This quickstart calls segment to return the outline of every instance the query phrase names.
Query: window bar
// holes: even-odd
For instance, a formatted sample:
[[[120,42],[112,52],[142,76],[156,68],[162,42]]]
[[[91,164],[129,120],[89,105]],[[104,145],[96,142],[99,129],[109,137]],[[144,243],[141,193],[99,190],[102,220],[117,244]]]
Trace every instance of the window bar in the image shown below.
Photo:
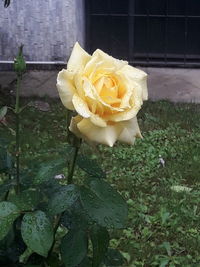
[[[135,16],[134,18],[135,14],[135,0],[129,0],[128,23],[129,21],[129,43],[128,60],[129,62],[133,62],[134,65],[134,58],[135,54],[134,47],[134,22]]]
[[[149,31],[150,19],[148,0],[146,2],[146,13],[147,11],[146,20],[146,24],[147,30],[146,39],[148,46],[147,44],[146,59],[146,63],[149,64],[149,39],[150,41],[149,35]]]
[[[85,3],[85,28],[86,36],[85,41],[86,51],[87,49],[90,54],[91,52],[91,25],[90,27],[91,23],[90,24],[91,16],[91,12],[90,1],[88,1],[86,0]]]
[[[185,10],[185,24],[184,22],[185,26],[184,24],[185,29],[184,40],[184,67],[186,66],[187,62],[187,45],[188,29],[188,23],[187,8],[187,0],[184,0]]]
[[[114,17],[125,17],[128,15],[124,14],[120,14],[108,13],[91,13],[92,16],[106,16],[110,15]],[[185,15],[167,15],[168,18],[185,18]],[[154,15],[149,14],[149,18],[153,17],[154,18],[164,18],[167,16],[165,15],[158,15],[152,14]],[[147,17],[147,15],[145,14],[136,14],[133,16],[138,17]],[[190,18],[199,18],[200,16],[194,15],[190,15]]]
[[[165,31],[164,36],[165,34],[164,47],[164,60],[166,66],[168,62],[167,52],[168,42],[168,9],[169,7],[168,0],[166,0],[166,10],[165,25]]]
[[[110,23],[108,23],[108,27],[110,27],[109,31],[110,29],[109,44],[109,53],[111,56],[113,49],[113,43],[114,39],[113,36],[113,32],[112,30],[115,26],[113,20],[113,18],[111,6],[111,0],[108,0],[108,10],[109,14],[108,19],[108,21],[110,17]]]

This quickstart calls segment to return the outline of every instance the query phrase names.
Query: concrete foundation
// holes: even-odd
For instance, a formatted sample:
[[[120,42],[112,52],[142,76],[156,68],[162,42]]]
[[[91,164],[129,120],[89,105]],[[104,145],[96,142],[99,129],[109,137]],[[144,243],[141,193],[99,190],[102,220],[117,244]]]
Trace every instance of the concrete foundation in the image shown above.
[[[149,98],[154,101],[163,99],[172,101],[173,102],[200,103],[200,69],[189,69],[167,68],[144,68],[144,71],[148,73],[149,77],[148,83],[149,93]]]
[[[142,68],[149,74],[148,83],[149,95],[149,99],[154,101],[161,100],[168,100],[174,102],[196,103],[200,103],[200,69],[187,69],[153,68]],[[54,98],[58,97],[56,86],[56,79],[58,71],[30,71],[25,74],[22,82],[21,95],[26,97],[35,96],[41,97],[48,96]],[[15,87],[15,81],[16,77],[14,72],[4,71],[6,72],[0,72],[0,90],[5,90],[3,91],[14,93]]]

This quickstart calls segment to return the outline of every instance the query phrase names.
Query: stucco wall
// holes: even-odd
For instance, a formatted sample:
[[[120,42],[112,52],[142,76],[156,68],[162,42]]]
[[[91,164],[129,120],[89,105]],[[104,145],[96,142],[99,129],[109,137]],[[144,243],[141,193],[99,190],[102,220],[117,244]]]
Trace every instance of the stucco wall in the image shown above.
[[[84,47],[84,37],[85,33],[84,26],[84,0],[13,0],[8,8],[3,8],[3,3],[1,3],[0,10],[0,61],[12,60],[16,54],[18,49],[17,49],[20,44],[24,44],[24,52],[26,60],[31,61],[37,61],[41,62],[48,61],[66,61],[70,53],[75,41],[79,41]]]

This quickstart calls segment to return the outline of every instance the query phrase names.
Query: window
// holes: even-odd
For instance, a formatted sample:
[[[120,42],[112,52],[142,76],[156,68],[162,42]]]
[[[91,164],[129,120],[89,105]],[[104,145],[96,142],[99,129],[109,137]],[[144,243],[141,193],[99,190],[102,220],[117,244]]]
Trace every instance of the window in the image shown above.
[[[127,60],[134,65],[140,65],[192,67],[200,66],[200,36],[199,32],[200,26],[200,1],[194,0],[104,0],[86,0],[87,36],[87,47],[92,53],[97,47],[116,57]]]

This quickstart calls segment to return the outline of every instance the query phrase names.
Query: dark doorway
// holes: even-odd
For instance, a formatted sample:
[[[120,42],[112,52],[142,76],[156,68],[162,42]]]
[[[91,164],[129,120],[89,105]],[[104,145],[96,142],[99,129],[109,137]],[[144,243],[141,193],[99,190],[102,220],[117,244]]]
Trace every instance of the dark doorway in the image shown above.
[[[87,49],[92,53],[97,47],[116,57],[128,60],[132,65],[157,66],[194,67],[200,67],[200,0],[85,0],[86,4],[86,26],[87,32],[86,36],[87,44]]]

